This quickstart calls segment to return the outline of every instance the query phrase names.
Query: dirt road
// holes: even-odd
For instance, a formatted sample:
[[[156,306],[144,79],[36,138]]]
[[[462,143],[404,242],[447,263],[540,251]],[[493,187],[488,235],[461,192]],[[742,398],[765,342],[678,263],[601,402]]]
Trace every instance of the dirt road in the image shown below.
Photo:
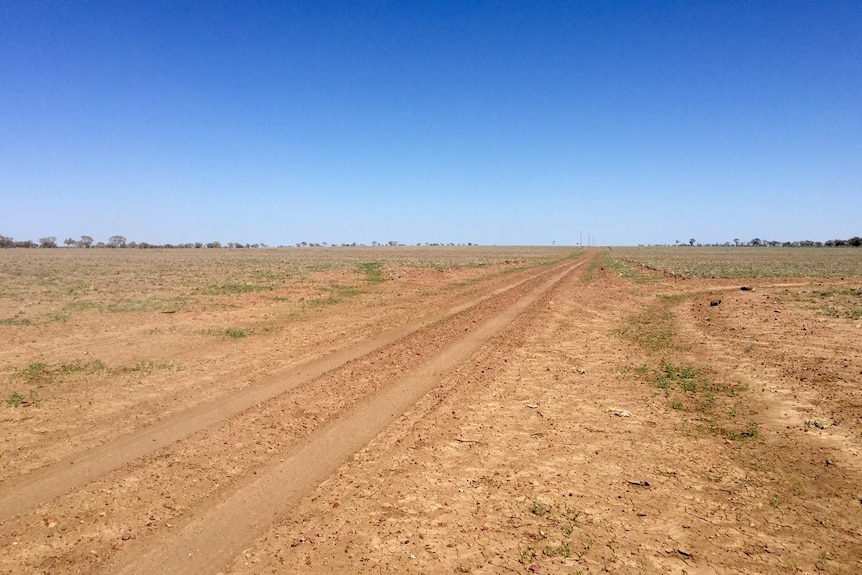
[[[582,261],[523,271],[516,279],[479,283],[477,293],[338,349],[318,344],[318,354],[280,374],[137,430],[5,482],[0,496],[5,514],[0,529],[0,571],[11,573],[547,573],[852,573],[862,570],[862,388],[862,356],[856,322],[818,315],[786,294],[821,289],[817,281],[752,281],[744,292],[730,280],[680,280],[647,270],[621,277],[604,252],[595,250]],[[100,468],[68,474],[66,464],[89,459]]]
[[[0,497],[0,510],[8,525],[27,525],[27,512],[34,508],[50,523],[70,499],[90,509],[102,499],[107,507],[117,502],[115,493],[141,473],[153,472],[152,462],[175,457],[170,466],[177,462],[189,473],[199,461],[225,460],[227,469],[236,458],[225,445],[244,449],[238,440],[247,438],[249,429],[242,419],[284,419],[285,406],[314,412],[312,425],[303,421],[297,437],[280,437],[252,456],[245,474],[229,470],[227,476],[238,475],[229,488],[222,488],[216,478],[205,493],[193,492],[180,477],[155,475],[145,488],[151,490],[161,483],[177,494],[160,493],[169,499],[201,500],[183,528],[180,518],[145,547],[129,544],[107,570],[116,573],[120,561],[127,572],[207,572],[242,549],[238,547],[288,509],[291,503],[335,470],[341,462],[358,450],[492,335],[504,327],[532,301],[580,263],[566,263],[550,270],[540,269],[504,287],[388,331],[372,339],[303,364],[280,377],[174,415],[149,426],[9,481]],[[100,551],[94,549],[86,563],[95,566],[103,562]],[[230,437],[216,446],[207,442],[209,434]],[[135,505],[125,505],[121,516],[135,515]],[[165,507],[185,516],[184,507],[167,503]],[[142,517],[152,501],[140,497]],[[70,535],[68,524],[57,533],[62,540]],[[82,536],[104,546],[95,532]],[[13,537],[26,530],[12,526]],[[142,527],[162,527],[149,520]],[[201,483],[200,473],[190,482]],[[256,447],[265,443],[255,437]]]

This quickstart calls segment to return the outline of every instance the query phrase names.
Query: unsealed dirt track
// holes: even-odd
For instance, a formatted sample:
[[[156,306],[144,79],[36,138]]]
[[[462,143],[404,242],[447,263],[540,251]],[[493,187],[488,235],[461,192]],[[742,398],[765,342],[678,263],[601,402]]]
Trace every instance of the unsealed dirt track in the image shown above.
[[[862,355],[857,321],[821,316],[788,297],[858,284],[861,279],[752,281],[745,292],[732,280],[683,280],[647,270],[633,280],[617,274],[607,251],[591,250],[583,261],[526,270],[479,283],[469,295],[436,296],[437,309],[420,308],[420,296],[407,303],[405,320],[339,347],[316,342],[304,361],[267,378],[59,458],[27,473],[12,474],[1,484],[0,573],[548,573],[853,573],[862,571]],[[89,456],[97,468],[66,473]],[[341,311],[334,305],[326,321],[337,321]]]
[[[440,313],[435,313],[384,333],[372,339],[303,364],[276,379],[196,407],[83,453],[74,455],[9,483],[0,497],[0,520],[13,516],[98,477],[129,462],[189,436],[194,433],[319,377],[348,363],[394,343],[431,324],[451,318],[492,298],[520,287],[530,279],[520,281],[473,301],[462,304]]]
[[[240,550],[239,546],[285,511],[293,501],[334,471],[336,467],[400,414],[491,335],[503,327],[535,298],[579,264],[566,263],[555,268],[539,270],[489,293],[400,326],[371,339],[308,362],[279,377],[179,413],[141,429],[6,482],[0,498],[0,512],[7,525],[21,524],[13,518],[40,506],[40,515],[63,506],[65,500],[52,501],[65,492],[68,499],[87,500],[90,507],[94,488],[127,477],[130,469],[146,468],[150,460],[175,452],[177,441],[196,459],[204,455],[195,435],[206,435],[210,428],[235,416],[240,420],[269,400],[298,404],[304,390],[309,401],[303,408],[313,410],[316,401],[330,411],[326,417],[313,417],[324,426],[304,426],[304,435],[282,443],[290,449],[278,450],[279,462],[271,463],[274,448],[255,461],[246,478],[234,481],[229,489],[215,489],[203,504],[196,504],[192,518],[144,546],[127,545],[130,549],[109,564],[107,570],[147,573],[207,572]],[[85,563],[89,571],[103,561],[98,551],[93,550]],[[223,432],[232,438],[246,429],[240,424]],[[286,398],[285,393],[302,385],[307,388]],[[80,568],[81,564],[49,561],[56,568],[63,564]],[[379,368],[380,362],[392,362],[388,368]],[[226,457],[222,444],[216,448]],[[14,538],[19,531],[13,527],[11,533]]]

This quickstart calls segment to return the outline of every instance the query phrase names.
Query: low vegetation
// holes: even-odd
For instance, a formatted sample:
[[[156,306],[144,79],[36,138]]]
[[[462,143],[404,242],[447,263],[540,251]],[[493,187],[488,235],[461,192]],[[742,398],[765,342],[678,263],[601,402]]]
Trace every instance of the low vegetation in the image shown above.
[[[829,277],[862,276],[862,250],[850,247],[826,248],[744,248],[740,247],[666,248],[615,248],[612,252],[614,260],[620,261],[689,278],[760,278],[783,277]]]
[[[143,375],[147,375],[160,370],[168,370],[177,368],[174,363],[143,359],[130,366],[109,367],[106,363],[99,359],[79,359],[65,362],[50,364],[43,362],[32,362],[26,366],[12,372],[9,377],[10,384],[14,387],[25,386],[27,391],[26,395],[18,389],[13,390],[5,399],[6,404],[13,407],[24,407],[38,404],[40,400],[39,390],[49,388],[53,385],[67,381],[77,381],[73,378],[86,377],[103,377],[107,375],[118,375],[126,373],[135,373]]]
[[[790,302],[813,310],[820,314],[831,317],[855,320],[862,319],[862,288],[837,287],[833,286],[822,290],[795,290],[785,289],[777,299],[778,302]]]
[[[688,295],[669,296],[656,296],[652,304],[646,306],[642,312],[627,319],[624,326],[614,331],[617,336],[629,340],[647,353],[654,365],[640,365],[623,370],[643,380],[651,381],[670,409],[682,415],[684,431],[698,433],[704,432],[722,436],[730,440],[754,438],[758,436],[758,423],[745,419],[747,412],[740,404],[739,396],[748,390],[748,386],[740,382],[729,382],[707,365],[694,365],[672,362],[669,357],[684,359],[691,355],[686,344],[679,341],[675,325],[674,308],[692,296]]]

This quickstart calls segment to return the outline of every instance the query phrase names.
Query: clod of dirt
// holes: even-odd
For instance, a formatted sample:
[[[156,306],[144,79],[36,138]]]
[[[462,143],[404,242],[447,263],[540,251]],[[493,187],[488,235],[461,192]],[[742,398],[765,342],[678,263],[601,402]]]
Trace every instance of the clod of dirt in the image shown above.
[[[631,485],[649,488],[650,486],[649,482],[645,481],[636,481],[628,480],[627,482]]]
[[[740,289],[742,291],[755,291],[755,288],[747,286],[741,286]]]
[[[718,306],[720,303],[721,305],[721,300],[711,300],[710,302],[710,306],[713,307]]]
[[[632,415],[630,412],[624,409],[616,407],[611,407],[607,410],[612,413],[618,417],[631,417]]]
[[[537,409],[539,407],[538,404],[528,404],[527,407],[531,409]]]
[[[45,524],[48,528],[52,528],[58,525],[59,521],[56,517],[50,516],[46,516],[43,520]]]

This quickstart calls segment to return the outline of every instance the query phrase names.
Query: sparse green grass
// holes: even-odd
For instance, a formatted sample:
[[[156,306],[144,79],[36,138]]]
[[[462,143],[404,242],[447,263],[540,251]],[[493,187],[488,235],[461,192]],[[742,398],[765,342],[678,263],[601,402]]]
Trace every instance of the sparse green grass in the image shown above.
[[[578,526],[579,519],[582,515],[581,511],[575,510],[564,503],[547,503],[536,501],[530,503],[526,510],[532,517],[530,523],[539,522],[540,527],[538,535],[531,536],[531,542],[524,548],[519,549],[518,561],[527,566],[534,562],[539,555],[550,558],[556,557],[566,559],[574,555],[580,558],[586,553],[593,544],[593,540],[587,539],[577,546],[573,541],[572,536]],[[561,540],[556,534],[563,534]]]
[[[258,291],[271,290],[273,287],[267,285],[228,283],[224,283],[209,287],[204,293],[208,295],[231,295],[258,292]]]
[[[147,374],[160,370],[167,370],[175,368],[175,364],[171,362],[159,362],[151,360],[139,360],[129,371],[140,373]]]
[[[61,309],[50,312],[46,315],[47,320],[51,322],[57,322],[64,323],[68,321],[72,314],[88,310],[98,309],[98,303],[91,301],[73,301],[65,304]]]
[[[108,368],[101,360],[95,359],[96,360],[84,361],[78,360],[62,364],[54,370],[57,375],[62,376],[78,373],[88,373],[88,374],[105,372]]]
[[[0,325],[14,326],[18,326],[31,325],[32,323],[31,319],[13,317],[9,318],[0,319]]]
[[[654,283],[662,279],[660,275],[646,273],[630,262],[624,260],[616,257],[607,252],[602,255],[601,259],[604,267],[608,268],[620,276],[632,282],[641,284]]]
[[[676,348],[676,329],[674,323],[674,316],[670,308],[679,300],[675,298],[658,298],[654,304],[648,306],[639,314],[628,318],[624,327],[615,330],[614,334],[630,341],[651,352],[657,352]]]
[[[195,331],[199,335],[209,336],[226,337],[237,339],[242,339],[254,333],[254,330],[250,328],[239,328],[232,327],[223,329],[215,328],[208,328]]]
[[[173,312],[181,310],[187,306],[188,301],[185,297],[167,298],[154,297],[146,299],[126,299],[105,303],[89,300],[74,301],[66,303],[58,310],[49,311],[45,315],[45,319],[50,322],[67,322],[73,314],[91,310],[101,313],[128,313],[157,311],[164,312]]]
[[[536,502],[530,507],[530,512],[535,515],[543,515],[547,514],[550,510],[550,506],[537,502]]]
[[[155,298],[137,299],[122,300],[110,303],[102,307],[102,310],[109,313],[127,313],[157,311],[168,311],[173,312],[178,311],[186,307],[188,301],[184,298],[173,298],[169,299]]]
[[[546,545],[543,551],[543,555],[550,557],[561,556],[559,557],[568,558],[573,554],[572,546],[569,541],[563,541],[558,545]]]
[[[6,404],[14,408],[28,406],[38,405],[40,401],[37,390],[35,389],[30,389],[27,397],[16,391],[9,395],[5,400]]]
[[[346,299],[358,296],[363,292],[360,289],[355,287],[336,284],[332,284],[329,288],[329,293],[324,297],[305,299],[300,299],[298,303],[304,307],[319,307],[329,305],[334,305],[340,303]]]
[[[26,399],[23,395],[16,391],[15,391],[5,400],[7,404],[13,407],[20,407],[25,403]]]
[[[367,262],[359,264],[360,271],[364,274],[366,282],[371,283],[380,283],[384,281],[382,268],[383,266],[381,262]]]
[[[89,360],[75,360],[51,365],[41,362],[34,362],[12,374],[10,379],[33,386],[39,386],[51,383],[57,380],[77,375],[88,375],[123,372],[134,372],[147,373],[158,370],[175,368],[174,364],[170,362],[162,362],[145,359],[139,361],[132,367],[111,368],[98,358]]]
[[[714,278],[826,277],[862,276],[862,248],[775,248],[753,247],[647,247],[643,248],[618,248],[614,250],[615,257],[670,272],[683,277]]]
[[[862,288],[856,288],[833,286],[823,290],[814,290],[792,291],[786,288],[775,301],[780,302],[791,302],[813,310],[822,315],[853,320],[862,319]]]
[[[671,409],[691,414],[695,419],[696,426],[712,434],[719,435],[732,440],[757,438],[759,434],[759,427],[756,422],[750,421],[740,428],[738,422],[738,409],[735,403],[728,404],[741,393],[747,390],[748,386],[741,383],[726,383],[715,378],[713,370],[709,366],[697,367],[684,367],[676,366],[662,360],[654,375],[655,386],[668,399]],[[723,411],[715,408],[720,405],[724,407]]]
[[[37,384],[48,378],[49,373],[47,364],[40,362],[32,362],[26,367],[14,373],[13,378],[29,384]]]

